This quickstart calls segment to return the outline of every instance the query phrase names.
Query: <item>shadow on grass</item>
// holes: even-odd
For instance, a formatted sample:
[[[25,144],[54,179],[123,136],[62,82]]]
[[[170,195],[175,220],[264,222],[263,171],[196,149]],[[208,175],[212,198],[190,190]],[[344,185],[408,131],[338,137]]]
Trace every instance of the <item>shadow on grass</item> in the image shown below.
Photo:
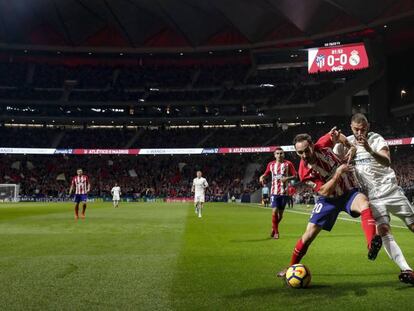
[[[376,272],[366,273],[367,272],[361,273],[356,272],[354,273],[343,273],[339,274],[331,273],[320,273],[316,274],[319,276],[334,277],[352,277],[371,276],[369,275],[378,276],[384,275],[389,276],[395,276],[396,278],[397,274],[395,273],[386,272],[380,273]]]
[[[250,297],[261,297],[271,295],[279,295],[285,292],[287,296],[291,293],[294,294],[306,292],[313,293],[318,290],[330,288],[332,286],[320,284],[314,285],[306,289],[301,289],[297,290],[290,288],[282,283],[281,284],[283,285],[279,286],[249,289],[245,290],[238,294],[229,295],[225,298],[236,299]]]
[[[227,299],[235,299],[255,297],[277,296],[294,297],[300,294],[301,297],[306,298],[319,298],[317,297],[326,298],[349,296],[362,297],[368,295],[368,289],[385,288],[389,290],[405,290],[410,289],[414,291],[414,287],[407,284],[402,284],[398,282],[381,281],[381,282],[344,283],[338,284],[338,283],[330,285],[328,284],[311,284],[310,288],[302,289],[292,289],[282,282],[278,286],[276,283],[274,287],[268,287],[248,289],[244,290],[239,293],[226,296]]]
[[[69,263],[65,269],[64,270],[64,271],[58,274],[57,273],[57,278],[64,278],[69,275],[73,273],[78,270],[78,266],[75,265],[71,263]]]
[[[230,240],[231,243],[243,243],[258,242],[274,240],[272,238],[268,237],[269,238],[252,239],[244,239]]]

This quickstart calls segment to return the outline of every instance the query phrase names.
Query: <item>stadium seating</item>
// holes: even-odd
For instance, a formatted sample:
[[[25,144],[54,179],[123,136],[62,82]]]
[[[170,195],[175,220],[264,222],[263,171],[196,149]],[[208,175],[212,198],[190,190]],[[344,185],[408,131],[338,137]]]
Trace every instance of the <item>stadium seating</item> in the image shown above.
[[[0,155],[0,183],[21,183],[22,194],[37,196],[63,196],[68,187],[70,179],[78,167],[82,167],[94,183],[92,193],[99,196],[108,195],[110,187],[117,181],[131,197],[142,197],[149,188],[156,197],[169,197],[174,196],[191,197],[191,181],[196,170],[201,169],[210,182],[209,200],[223,200],[228,198],[229,194],[239,197],[245,190],[250,193],[259,188],[258,178],[268,161],[272,160],[272,154],[265,154],[240,155],[176,156],[60,156],[20,156]],[[141,133],[130,148],[159,148],[196,147],[204,137],[201,147],[213,147],[277,145],[289,145],[293,136],[302,132],[310,132],[315,138],[329,130],[333,124],[318,124],[293,127],[285,131],[278,128],[257,128],[167,129],[159,130],[141,129]],[[31,128],[31,130],[15,128],[2,128],[3,134],[0,138],[0,147],[32,147],[89,148],[125,148],[136,131],[121,129],[61,129]],[[392,148],[393,165],[397,172],[400,184],[411,197],[414,187],[414,179],[412,175],[414,164],[414,157],[409,146],[405,147]],[[414,134],[409,123],[401,123],[393,128],[389,126],[376,127],[386,138],[399,137]],[[243,183],[245,169],[249,163],[258,163],[262,166],[248,183]],[[289,159],[297,163],[296,155],[288,154]],[[51,146],[52,141],[58,142],[58,146]],[[60,135],[61,140],[55,140]]]

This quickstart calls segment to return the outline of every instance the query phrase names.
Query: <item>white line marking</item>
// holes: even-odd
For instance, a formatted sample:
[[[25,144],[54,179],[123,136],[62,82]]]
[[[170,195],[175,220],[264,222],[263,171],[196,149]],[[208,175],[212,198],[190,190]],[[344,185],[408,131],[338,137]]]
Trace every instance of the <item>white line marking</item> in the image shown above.
[[[252,207],[270,210],[270,208],[266,207],[260,206],[260,204],[254,205],[256,204],[246,204],[240,203],[239,205]],[[293,210],[285,209],[285,212],[289,212],[292,213],[305,215],[310,216],[310,212],[305,212]],[[358,219],[356,219],[342,217],[338,217],[337,219],[345,221],[360,223],[359,217]],[[391,228],[395,228],[408,229],[406,226],[394,225],[392,223]]]

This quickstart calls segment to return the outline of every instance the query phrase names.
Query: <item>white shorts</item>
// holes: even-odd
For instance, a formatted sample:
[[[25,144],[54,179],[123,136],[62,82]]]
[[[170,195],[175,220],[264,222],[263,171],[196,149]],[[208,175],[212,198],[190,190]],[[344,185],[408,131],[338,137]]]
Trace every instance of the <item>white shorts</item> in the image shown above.
[[[395,189],[382,198],[370,199],[370,205],[375,219],[378,224],[389,224],[390,220],[390,213],[400,218],[406,225],[410,225],[414,223],[414,209],[400,187],[395,187]]]
[[[118,195],[114,195],[113,197],[113,201],[119,201],[120,200],[120,196]]]
[[[201,202],[199,203],[204,203],[205,201],[205,195],[203,194],[196,194],[194,198],[194,202],[196,203]]]

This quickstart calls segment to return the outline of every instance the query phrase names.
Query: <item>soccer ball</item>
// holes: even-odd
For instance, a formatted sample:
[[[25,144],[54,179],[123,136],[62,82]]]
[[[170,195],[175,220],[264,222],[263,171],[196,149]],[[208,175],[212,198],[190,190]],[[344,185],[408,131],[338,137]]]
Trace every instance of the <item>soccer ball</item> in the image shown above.
[[[305,288],[309,286],[311,279],[311,275],[310,271],[305,265],[301,264],[295,264],[291,266],[290,266],[287,271],[285,276],[287,285],[292,288]]]

